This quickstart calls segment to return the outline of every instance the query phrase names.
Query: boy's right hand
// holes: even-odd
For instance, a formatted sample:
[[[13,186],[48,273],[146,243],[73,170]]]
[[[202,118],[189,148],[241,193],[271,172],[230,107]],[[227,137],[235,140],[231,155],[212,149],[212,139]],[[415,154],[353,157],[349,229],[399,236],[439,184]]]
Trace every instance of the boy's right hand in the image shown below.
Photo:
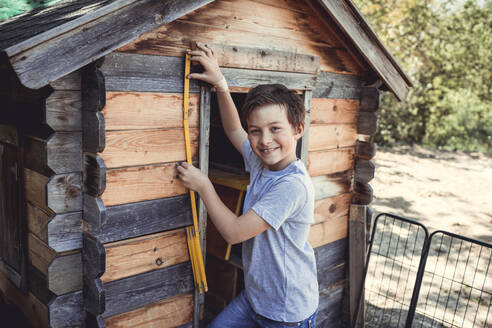
[[[202,45],[197,43],[198,50],[187,51],[187,53],[191,55],[190,60],[193,61],[198,62],[202,65],[204,69],[204,73],[192,73],[187,76],[190,78],[202,80],[211,84],[219,91],[223,91],[227,90],[227,83],[224,77],[221,72],[216,58],[212,50],[206,44]]]

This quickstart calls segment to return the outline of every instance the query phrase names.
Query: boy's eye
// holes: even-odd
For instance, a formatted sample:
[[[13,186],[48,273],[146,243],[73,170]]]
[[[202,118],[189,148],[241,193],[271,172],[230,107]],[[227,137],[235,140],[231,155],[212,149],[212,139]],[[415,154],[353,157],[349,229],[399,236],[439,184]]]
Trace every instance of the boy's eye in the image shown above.
[[[259,132],[259,130],[253,129],[255,130],[250,130],[250,133],[253,134],[258,134]]]
[[[274,131],[278,131],[282,128],[278,127],[272,127],[271,130]]]

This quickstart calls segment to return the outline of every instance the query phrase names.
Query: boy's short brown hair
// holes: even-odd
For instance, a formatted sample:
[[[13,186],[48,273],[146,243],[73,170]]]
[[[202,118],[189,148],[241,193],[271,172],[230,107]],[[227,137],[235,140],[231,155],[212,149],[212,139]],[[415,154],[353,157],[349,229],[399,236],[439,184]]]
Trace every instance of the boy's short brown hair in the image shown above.
[[[276,104],[282,106],[287,112],[287,117],[290,124],[296,129],[300,127],[304,123],[305,115],[305,109],[304,104],[300,96],[293,91],[281,84],[266,84],[257,86],[250,90],[247,95],[241,113],[243,122],[247,127],[247,120],[249,116],[255,109],[264,105],[272,105]]]

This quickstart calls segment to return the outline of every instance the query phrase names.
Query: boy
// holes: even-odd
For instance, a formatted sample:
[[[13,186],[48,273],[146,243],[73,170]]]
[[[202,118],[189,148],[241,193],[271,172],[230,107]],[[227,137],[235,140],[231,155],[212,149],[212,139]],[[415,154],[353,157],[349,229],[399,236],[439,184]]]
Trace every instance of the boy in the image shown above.
[[[314,190],[304,164],[296,156],[297,141],[303,136],[305,111],[302,101],[298,95],[281,85],[265,85],[256,87],[248,93],[243,110],[243,117],[247,125],[247,132],[243,129],[225,79],[222,74],[212,51],[205,45],[194,51],[190,51],[192,61],[199,62],[204,68],[204,73],[193,73],[188,76],[213,84],[216,89],[222,123],[226,134],[236,149],[243,154],[246,170],[250,172],[250,186],[245,199],[242,215],[238,217],[222,203],[208,178],[192,165],[185,163],[178,167],[179,176],[185,187],[196,190],[205,204],[209,216],[225,240],[231,244],[243,242],[243,260],[245,288],[212,322],[209,327],[239,328],[244,327],[314,327],[318,304],[318,287],[314,252],[307,240],[310,225],[313,221],[314,203]]]

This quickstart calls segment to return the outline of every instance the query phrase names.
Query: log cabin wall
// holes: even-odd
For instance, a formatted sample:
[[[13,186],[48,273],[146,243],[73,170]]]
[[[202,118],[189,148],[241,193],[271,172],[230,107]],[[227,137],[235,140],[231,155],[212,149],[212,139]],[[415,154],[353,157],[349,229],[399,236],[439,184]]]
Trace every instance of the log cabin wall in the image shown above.
[[[17,173],[19,178],[17,183],[25,190],[21,222],[25,220],[26,228],[22,237],[26,239],[27,266],[22,278],[27,282],[26,288],[16,286],[10,274],[0,273],[0,288],[5,296],[22,310],[34,324],[40,327],[56,327],[77,326],[83,324],[82,271],[81,250],[82,244],[82,138],[80,81],[75,74],[56,81],[52,85],[36,90],[27,89],[20,84],[12,72],[6,71],[4,76],[10,87],[2,116],[2,121],[7,121],[2,130],[6,127],[17,135],[16,139],[21,150],[21,171]],[[9,225],[1,225],[10,234]]]

